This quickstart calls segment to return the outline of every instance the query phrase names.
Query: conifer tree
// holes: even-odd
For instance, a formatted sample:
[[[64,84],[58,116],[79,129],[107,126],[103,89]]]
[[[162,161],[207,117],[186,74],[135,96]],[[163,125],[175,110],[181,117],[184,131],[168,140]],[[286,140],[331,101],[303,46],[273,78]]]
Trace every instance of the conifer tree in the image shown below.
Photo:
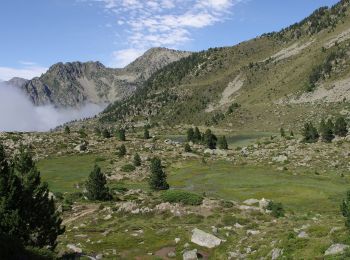
[[[144,131],[144,139],[150,139],[150,134],[148,128],[145,128]]]
[[[202,138],[202,136],[198,127],[195,127],[194,134],[193,139],[194,137],[194,143],[200,143]]]
[[[311,143],[317,142],[317,141],[319,138],[319,134],[316,128],[317,127],[314,127],[312,123],[305,123],[302,134],[304,138],[303,137],[304,142]]]
[[[186,143],[184,147],[184,151],[190,153],[188,152],[192,152],[191,146],[187,143]]]
[[[324,119],[322,119],[320,125],[320,133],[323,141],[326,142],[331,142],[334,138],[333,130],[334,126],[331,120],[329,120],[328,119],[327,124]]]
[[[104,130],[103,128],[102,135],[104,138],[110,138],[111,136],[111,135],[108,129],[105,128]]]
[[[281,137],[283,137],[284,139],[285,135],[285,131],[283,127],[280,128],[280,133]]]
[[[212,133],[210,129],[206,130],[206,131],[204,135],[204,144],[205,144],[207,148],[212,149],[216,149],[217,137]]]
[[[109,192],[109,188],[105,185],[107,185],[107,180],[105,176],[102,172],[100,167],[96,165],[95,164],[94,168],[90,174],[86,183],[87,196],[89,200],[98,200],[103,201],[108,200],[112,197],[111,196]]]
[[[135,167],[141,166],[141,159],[138,153],[137,152],[134,156],[133,163]]]
[[[117,131],[118,137],[118,139],[121,141],[126,141],[126,138],[125,131],[126,133],[125,129],[120,129]]]
[[[189,128],[187,131],[187,141],[190,142],[195,142],[194,136],[194,132],[193,128]]]
[[[345,137],[348,133],[347,124],[343,116],[341,116],[336,119],[334,130],[335,135],[342,137]]]
[[[23,246],[29,246],[39,248],[49,248],[53,250],[56,246],[56,237],[64,232],[64,228],[61,226],[62,220],[56,210],[54,199],[49,196],[49,191],[47,183],[41,181],[40,173],[37,169],[28,149],[22,146],[19,155],[15,157],[14,163],[8,162],[4,156],[5,154],[2,145],[0,145],[0,239],[6,237],[11,239],[11,241]]]
[[[117,153],[119,157],[121,157],[125,156],[127,151],[126,152],[126,148],[124,144],[122,144],[122,145],[118,147],[118,149]]]
[[[228,148],[228,144],[225,136],[221,136],[223,137],[220,137],[218,141],[219,147],[220,149],[227,150]]]
[[[165,190],[169,189],[169,184],[168,184],[166,179],[167,177],[162,167],[161,160],[158,158],[156,157],[152,159],[151,164],[151,173],[149,181],[149,184],[152,190]]]
[[[70,134],[71,131],[70,130],[69,126],[65,126],[64,133],[66,134]]]

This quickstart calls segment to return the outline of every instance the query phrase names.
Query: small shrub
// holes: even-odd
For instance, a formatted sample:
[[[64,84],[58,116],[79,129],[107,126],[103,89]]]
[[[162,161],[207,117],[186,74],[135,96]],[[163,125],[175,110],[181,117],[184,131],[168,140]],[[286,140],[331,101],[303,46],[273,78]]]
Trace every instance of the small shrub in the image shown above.
[[[273,216],[277,218],[282,217],[284,217],[284,213],[285,213],[283,206],[281,203],[276,203],[272,201],[270,201],[267,207],[267,209],[271,211]]]
[[[199,195],[192,193],[184,191],[174,190],[170,190],[165,192],[161,195],[162,200],[166,202],[175,203],[181,203],[185,205],[201,205],[203,200],[203,197]]]
[[[127,165],[122,166],[121,170],[124,172],[131,172],[135,170],[136,169],[134,165],[130,164],[125,164]]]

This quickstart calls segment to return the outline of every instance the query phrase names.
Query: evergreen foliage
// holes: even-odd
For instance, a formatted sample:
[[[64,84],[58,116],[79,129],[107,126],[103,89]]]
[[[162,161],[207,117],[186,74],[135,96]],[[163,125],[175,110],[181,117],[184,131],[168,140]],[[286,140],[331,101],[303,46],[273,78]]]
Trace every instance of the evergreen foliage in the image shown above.
[[[340,206],[341,211],[342,215],[346,218],[345,221],[345,226],[350,229],[350,191],[347,191],[346,198],[344,199],[343,200],[341,205]]]
[[[112,197],[111,196],[109,192],[109,188],[107,186],[107,180],[105,176],[102,172],[100,167],[96,165],[95,164],[94,168],[90,174],[87,181],[85,185],[86,187],[87,192],[86,194],[89,200],[95,200],[104,201],[108,200]]]
[[[217,139],[217,138],[212,132],[209,128],[208,131],[207,129],[204,135],[204,140],[203,140],[206,147],[210,149],[216,149]]]
[[[28,149],[22,146],[19,155],[15,157],[14,163],[6,159],[3,146],[0,143],[0,244],[7,243],[6,252],[0,251],[0,259],[3,253],[10,252],[13,248],[18,254],[22,249],[25,255],[24,247],[26,247],[54,249],[57,245],[56,240],[58,236],[64,232],[64,227],[61,226],[62,220],[56,210],[54,199],[49,195],[49,191],[47,183],[41,181],[40,173],[37,169],[35,164]]]
[[[192,152],[191,146],[187,143],[186,143],[184,147],[184,151],[187,152]]]
[[[219,137],[218,144],[220,149],[227,150],[228,150],[228,144],[225,136],[221,136],[223,137]]]
[[[324,119],[322,119],[320,124],[320,128],[319,130],[323,141],[326,142],[331,142],[334,138],[333,130],[334,126],[334,125],[330,119],[326,123]]]
[[[335,122],[334,131],[335,135],[342,137],[345,137],[348,133],[347,124],[344,117],[343,116],[339,116],[336,120]]]
[[[125,129],[119,129],[117,132],[118,139],[121,141],[126,141],[126,136],[125,132],[126,133]]]
[[[303,137],[303,141],[308,143],[312,143],[317,142],[319,138],[319,134],[317,130],[313,125],[313,124],[309,122],[310,123],[305,123],[302,133]]]
[[[111,134],[108,129],[104,128],[106,129],[103,129],[102,134],[103,137],[108,139],[109,138],[111,137]]]
[[[127,151],[126,152],[126,148],[124,144],[123,144],[117,148],[118,152],[117,150],[117,154],[120,158],[121,157],[125,156]]]
[[[145,128],[144,131],[144,139],[147,139],[145,140],[150,139],[150,134],[148,128]]]
[[[169,185],[167,182],[167,177],[164,171],[162,166],[161,161],[159,158],[156,157],[151,160],[151,173],[149,181],[150,188],[153,190],[165,190],[169,189]]]
[[[136,167],[141,166],[141,159],[138,153],[137,152],[134,156],[133,161],[133,165]]]
[[[70,130],[69,126],[65,126],[64,133],[66,134],[70,134],[71,131]]]
[[[194,132],[193,128],[189,128],[187,131],[187,141],[190,142],[195,142],[195,140],[194,136],[195,132]]]

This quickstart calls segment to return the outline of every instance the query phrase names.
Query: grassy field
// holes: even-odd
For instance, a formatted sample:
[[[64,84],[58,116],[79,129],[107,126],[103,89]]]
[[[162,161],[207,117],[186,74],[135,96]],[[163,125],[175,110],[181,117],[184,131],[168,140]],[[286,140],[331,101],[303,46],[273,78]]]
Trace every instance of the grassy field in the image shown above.
[[[190,161],[175,165],[168,170],[170,186],[174,188],[179,188],[209,195],[230,200],[243,200],[251,198],[266,198],[281,202],[289,209],[297,211],[331,212],[335,211],[339,212],[339,204],[346,191],[350,186],[349,180],[340,177],[334,174],[330,174],[326,176],[319,176],[309,173],[294,175],[289,172],[280,172],[267,167],[242,166],[238,167],[224,161],[212,162],[205,164],[198,161]]]
[[[96,155],[73,155],[73,156],[53,158],[49,158],[38,162],[38,167],[41,172],[42,179],[47,182],[48,182],[50,190],[54,192],[71,192],[76,190],[74,187],[75,184],[80,183],[86,180],[93,167],[98,156]],[[103,168],[104,162],[98,164]]]
[[[240,134],[236,133],[237,134],[216,133],[215,129],[214,132],[218,136],[225,135],[230,148],[233,148],[247,146],[254,143],[259,139],[263,137],[269,137],[275,135],[279,135],[278,133],[266,132],[256,132]],[[186,136],[184,135],[168,135],[164,138],[179,142],[186,142]]]

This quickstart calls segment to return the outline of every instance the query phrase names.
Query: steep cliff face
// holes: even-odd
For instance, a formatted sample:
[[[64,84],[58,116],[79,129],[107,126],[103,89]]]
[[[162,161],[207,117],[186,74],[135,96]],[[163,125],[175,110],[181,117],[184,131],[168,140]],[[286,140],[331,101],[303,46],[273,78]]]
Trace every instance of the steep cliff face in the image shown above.
[[[50,67],[48,71],[40,77],[35,78],[29,81],[12,79],[9,84],[14,85],[22,89],[29,97],[35,105],[41,105],[52,104],[58,107],[76,107],[84,104],[88,102],[97,104],[108,103],[125,98],[131,94],[149,78],[153,73],[167,65],[184,57],[187,57],[191,53],[161,48],[149,49],[145,54],[123,69],[116,69],[108,68],[99,62],[80,62],[58,63]]]

